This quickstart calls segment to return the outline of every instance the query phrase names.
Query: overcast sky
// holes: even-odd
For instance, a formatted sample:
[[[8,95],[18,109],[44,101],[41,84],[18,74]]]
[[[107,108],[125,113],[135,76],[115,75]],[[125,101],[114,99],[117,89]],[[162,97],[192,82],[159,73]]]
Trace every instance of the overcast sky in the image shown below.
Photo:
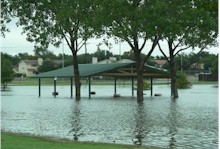
[[[7,33],[5,38],[1,37],[1,43],[0,48],[1,52],[3,52],[11,55],[15,55],[19,53],[23,53],[26,52],[30,54],[34,54],[33,50],[34,48],[34,43],[29,43],[31,42],[26,41],[26,35],[22,35],[22,27],[17,27],[14,22],[12,22],[8,24],[10,31],[11,32]],[[119,44],[115,44],[114,40],[112,39],[111,38],[112,47],[110,50],[106,45],[101,46],[102,51],[103,50],[109,50],[114,54],[122,54],[126,51],[128,51],[131,49],[127,43],[123,42],[121,43],[121,47]],[[97,49],[97,45],[103,40],[101,39],[89,39],[87,45],[87,49],[88,53],[92,53],[96,51]],[[66,43],[64,43],[62,47],[62,45],[58,48],[52,47],[54,46],[49,46],[49,50],[56,54],[62,53],[63,49],[65,54],[71,54],[71,52]],[[218,47],[212,47],[212,48],[205,50],[211,52],[209,53],[217,54],[219,51]],[[147,42],[145,48],[143,49],[143,53],[147,54],[147,53],[151,46],[151,42]],[[162,55],[158,49],[157,47],[154,52],[152,54],[153,56]],[[166,51],[168,51],[166,42],[163,42],[161,45],[165,50]],[[79,54],[85,53],[85,48],[83,47],[79,52]],[[187,49],[187,53],[191,52],[190,48],[188,51]],[[198,50],[194,51],[197,52]]]

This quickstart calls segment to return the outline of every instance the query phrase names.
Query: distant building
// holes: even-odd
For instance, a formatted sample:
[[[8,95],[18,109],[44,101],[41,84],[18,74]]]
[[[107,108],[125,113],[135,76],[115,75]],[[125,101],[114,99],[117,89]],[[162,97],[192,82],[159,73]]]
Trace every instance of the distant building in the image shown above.
[[[18,67],[16,67],[13,69],[16,75],[21,76],[25,76],[29,77],[37,74],[38,72],[38,67],[42,65],[43,65],[43,59],[41,58],[36,59],[38,60],[22,60],[18,63]],[[62,60],[54,60],[54,62],[53,60],[54,64],[61,64],[62,62]]]
[[[158,68],[164,68],[162,67],[168,63],[167,60],[154,60],[155,62],[155,67]]]
[[[98,58],[96,57],[92,57],[92,64],[97,64],[98,62]]]
[[[128,59],[122,59],[116,62],[117,63],[127,63],[134,62],[132,60]]]
[[[198,77],[199,81],[213,81],[212,74],[210,73],[201,73],[197,75],[199,76]]]
[[[114,63],[118,60],[114,57],[109,57],[109,59],[106,59],[98,62],[96,63],[103,64],[110,63]]]
[[[21,60],[18,65],[19,66],[13,69],[15,73],[16,74],[24,76],[32,76],[36,74],[37,72],[38,67],[42,65],[43,64],[43,60],[42,58],[38,58],[38,60]]]
[[[97,57],[93,57],[92,60],[92,64],[99,64],[114,63],[129,63],[134,61],[127,59],[122,59],[118,61],[117,60],[115,57],[109,57],[109,59],[101,60],[103,61],[98,61]],[[98,79],[103,79],[103,78],[107,80],[108,79],[110,78],[107,76],[103,77],[105,76],[98,76],[96,77],[92,77]]]
[[[190,67],[191,69],[204,70],[204,64],[202,63],[193,63]]]

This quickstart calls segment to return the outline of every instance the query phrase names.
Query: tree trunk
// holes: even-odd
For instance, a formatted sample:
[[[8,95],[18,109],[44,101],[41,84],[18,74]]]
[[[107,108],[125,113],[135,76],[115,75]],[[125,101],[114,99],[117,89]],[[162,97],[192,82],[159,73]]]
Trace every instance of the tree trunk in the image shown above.
[[[78,65],[77,56],[76,52],[73,52],[73,62],[74,72],[75,78],[74,76],[75,80],[75,96],[76,100],[80,100],[81,96],[81,86],[80,77]]]
[[[3,83],[3,89],[1,90],[5,91],[6,89],[6,83]]]
[[[143,97],[143,71],[139,71],[141,70],[137,71],[137,101],[139,102],[143,102],[144,98]],[[137,69],[140,69],[138,67],[140,66],[137,66]]]
[[[174,62],[174,57],[171,56],[170,59],[170,68],[171,82],[171,97],[174,98],[178,98],[178,92],[176,84],[176,70]]]
[[[141,101],[142,103],[144,99],[143,96],[143,69],[141,60],[140,55],[140,51],[136,50],[135,51],[136,66],[137,76],[137,102],[141,103]]]

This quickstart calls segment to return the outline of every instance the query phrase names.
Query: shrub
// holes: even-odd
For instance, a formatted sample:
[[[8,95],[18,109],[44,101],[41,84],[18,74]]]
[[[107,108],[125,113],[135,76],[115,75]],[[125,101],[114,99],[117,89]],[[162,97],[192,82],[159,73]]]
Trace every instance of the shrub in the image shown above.
[[[191,87],[191,83],[187,80],[187,76],[184,74],[180,72],[178,74],[177,72],[177,77],[176,84],[177,88],[182,89],[190,88]]]
[[[146,81],[143,81],[143,90],[149,90],[150,88],[150,83]],[[137,88],[137,83],[134,87],[135,91]]]

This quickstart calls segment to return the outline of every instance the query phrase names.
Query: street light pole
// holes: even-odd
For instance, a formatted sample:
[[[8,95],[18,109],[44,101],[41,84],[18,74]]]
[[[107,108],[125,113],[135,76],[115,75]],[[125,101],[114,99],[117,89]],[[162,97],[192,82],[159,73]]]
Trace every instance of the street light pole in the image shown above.
[[[119,41],[119,60],[121,60],[121,41]]]
[[[85,39],[85,65],[87,62],[87,44]]]
[[[181,73],[183,73],[183,65],[182,56],[182,52],[181,54]]]
[[[63,38],[62,47],[62,68],[64,68],[64,40]]]

